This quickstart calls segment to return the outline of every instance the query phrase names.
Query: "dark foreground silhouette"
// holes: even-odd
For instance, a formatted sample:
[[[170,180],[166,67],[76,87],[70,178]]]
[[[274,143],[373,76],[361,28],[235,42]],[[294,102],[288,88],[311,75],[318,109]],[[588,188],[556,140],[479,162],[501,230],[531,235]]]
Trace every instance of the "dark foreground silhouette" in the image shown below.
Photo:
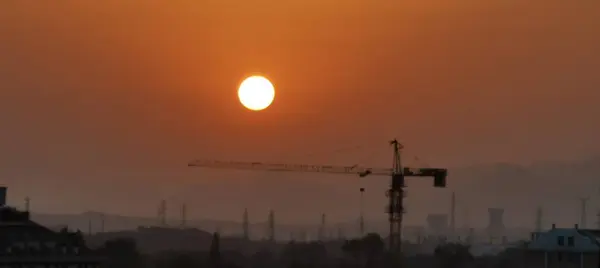
[[[195,268],[204,267],[235,268],[239,267],[258,268],[310,268],[317,267],[364,268],[405,267],[426,268],[499,267],[517,267],[522,257],[518,249],[508,250],[497,256],[482,257],[476,258],[471,255],[468,245],[449,243],[442,244],[436,247],[433,254],[425,255],[413,255],[402,258],[386,251],[384,242],[378,234],[369,234],[360,239],[347,240],[340,243],[339,251],[329,249],[325,243],[317,242],[292,242],[276,247],[266,244],[251,254],[246,254],[236,251],[229,251],[221,249],[221,239],[218,234],[214,234],[208,251],[165,251],[141,255],[134,240],[126,238],[119,238],[108,241],[96,251],[106,257],[104,267],[119,268],[144,268],[148,267],[165,268]]]

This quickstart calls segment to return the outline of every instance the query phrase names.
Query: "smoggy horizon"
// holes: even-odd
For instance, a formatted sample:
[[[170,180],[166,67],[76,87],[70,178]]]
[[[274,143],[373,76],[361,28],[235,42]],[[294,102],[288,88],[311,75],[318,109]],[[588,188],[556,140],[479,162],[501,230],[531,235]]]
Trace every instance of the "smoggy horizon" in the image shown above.
[[[370,217],[374,220],[384,219],[383,206],[387,177],[362,182],[355,178],[305,174],[253,173],[192,169],[185,164],[195,158],[320,164],[360,164],[387,168],[392,162],[387,140],[398,138],[405,146],[406,164],[442,167],[459,167],[498,162],[525,165],[541,162],[579,162],[600,153],[600,125],[596,124],[600,97],[600,52],[600,1],[457,1],[453,4],[438,0],[415,3],[334,1],[181,1],[168,3],[159,1],[43,2],[25,1],[0,3],[0,160],[0,183],[9,187],[9,202],[17,204],[30,195],[33,210],[61,213],[94,210],[129,215],[154,215],[161,198],[194,204],[190,217],[224,219],[238,219],[244,206],[263,214],[271,208],[279,210],[282,221],[299,221],[327,212],[332,218],[347,219],[356,214],[356,188],[368,183]],[[442,193],[429,188],[429,181],[410,181],[408,221],[420,221],[427,212],[444,211],[431,200],[446,200],[450,190],[464,191],[470,200],[480,200],[467,184],[480,173],[473,173],[462,178],[449,176],[449,188]],[[258,73],[271,79],[277,92],[274,103],[264,111],[251,112],[238,103],[236,90],[243,77]],[[511,207],[523,224],[533,221],[521,218],[535,208],[518,206],[534,190],[515,187],[498,193],[492,183],[478,182],[491,199],[477,202],[476,212],[490,206]],[[535,194],[546,204],[593,193],[588,186],[569,185],[569,191],[561,194],[561,179],[578,175],[548,176],[547,193]],[[556,214],[572,212],[574,205],[557,206]],[[589,181],[588,172],[572,180]],[[454,190],[452,182],[464,188]]]

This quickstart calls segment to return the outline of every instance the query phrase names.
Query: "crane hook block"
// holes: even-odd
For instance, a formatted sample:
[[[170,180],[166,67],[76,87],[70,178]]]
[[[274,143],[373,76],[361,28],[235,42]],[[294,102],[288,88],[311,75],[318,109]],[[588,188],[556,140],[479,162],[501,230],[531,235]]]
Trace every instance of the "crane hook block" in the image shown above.
[[[446,181],[447,173],[445,170],[444,172],[440,172],[434,175],[434,187],[443,188],[447,187],[446,186]]]

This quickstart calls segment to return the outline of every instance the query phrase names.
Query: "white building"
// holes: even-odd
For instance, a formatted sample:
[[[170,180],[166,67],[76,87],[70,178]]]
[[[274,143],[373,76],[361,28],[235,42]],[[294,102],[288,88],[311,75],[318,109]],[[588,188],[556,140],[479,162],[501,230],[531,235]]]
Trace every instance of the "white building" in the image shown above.
[[[552,268],[556,267],[591,268],[596,268],[600,267],[600,230],[579,229],[577,225],[572,228],[556,228],[554,224],[551,229],[544,232],[532,233],[531,242],[527,245],[528,252],[526,262],[528,267]]]

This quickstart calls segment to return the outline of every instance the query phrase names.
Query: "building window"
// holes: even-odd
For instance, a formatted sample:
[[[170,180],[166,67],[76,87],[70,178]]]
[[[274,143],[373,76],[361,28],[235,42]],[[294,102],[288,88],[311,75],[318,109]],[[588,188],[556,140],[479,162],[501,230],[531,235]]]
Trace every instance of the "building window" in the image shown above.
[[[564,236],[558,236],[557,238],[557,242],[559,246],[564,246],[565,242],[564,240]]]
[[[574,238],[575,237],[572,236],[568,237],[567,241],[567,245],[570,246],[574,246]]]

